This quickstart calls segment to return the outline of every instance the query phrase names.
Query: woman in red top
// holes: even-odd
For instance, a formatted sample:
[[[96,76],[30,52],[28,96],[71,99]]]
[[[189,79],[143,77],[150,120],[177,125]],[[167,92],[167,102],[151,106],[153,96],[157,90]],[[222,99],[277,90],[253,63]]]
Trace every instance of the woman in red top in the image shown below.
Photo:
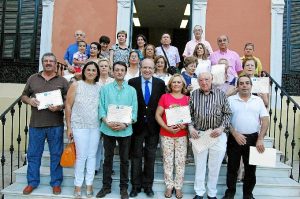
[[[184,174],[185,168],[185,164],[187,149],[187,124],[180,124],[171,126],[167,126],[165,110],[171,108],[175,106],[188,106],[189,102],[189,97],[185,95],[187,91],[186,88],[186,83],[183,77],[179,74],[176,74],[171,77],[167,86],[169,93],[162,95],[158,104],[158,107],[156,111],[156,119],[161,127],[160,132],[161,138],[161,142],[163,154],[164,176],[165,181],[166,185],[165,198],[171,198],[173,189],[175,188],[176,194],[176,198],[182,198],[183,196],[181,189],[183,185]],[[175,177],[173,177],[173,169],[175,163]]]

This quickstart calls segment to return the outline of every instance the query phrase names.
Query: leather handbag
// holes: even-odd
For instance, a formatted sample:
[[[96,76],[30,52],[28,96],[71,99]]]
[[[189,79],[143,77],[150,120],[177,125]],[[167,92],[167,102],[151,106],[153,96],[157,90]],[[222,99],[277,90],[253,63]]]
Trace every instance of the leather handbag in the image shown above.
[[[62,155],[61,158],[60,163],[62,167],[73,167],[75,163],[76,159],[76,153],[75,142],[73,141],[69,143],[68,144],[64,150]]]

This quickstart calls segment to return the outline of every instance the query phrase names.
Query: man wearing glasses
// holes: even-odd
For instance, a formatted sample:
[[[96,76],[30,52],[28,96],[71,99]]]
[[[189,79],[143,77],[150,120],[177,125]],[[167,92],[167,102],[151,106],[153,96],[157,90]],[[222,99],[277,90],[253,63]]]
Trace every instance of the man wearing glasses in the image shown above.
[[[229,41],[229,39],[227,35],[222,35],[217,38],[217,42],[219,49],[211,54],[210,56],[210,60],[212,65],[218,64],[218,61],[222,58],[227,59],[227,60],[229,64],[228,72],[227,70],[228,76],[227,80],[231,85],[235,85],[235,82],[239,74],[243,71],[242,64],[240,58],[240,57],[237,52],[233,51],[228,49]]]
[[[202,37],[203,31],[202,27],[200,25],[196,25],[193,30],[194,36],[195,38],[186,43],[185,49],[183,53],[183,57],[185,58],[193,55],[194,50],[197,44],[199,43],[203,43],[208,51],[208,54],[211,54],[213,51],[211,46],[209,42],[207,41]]]

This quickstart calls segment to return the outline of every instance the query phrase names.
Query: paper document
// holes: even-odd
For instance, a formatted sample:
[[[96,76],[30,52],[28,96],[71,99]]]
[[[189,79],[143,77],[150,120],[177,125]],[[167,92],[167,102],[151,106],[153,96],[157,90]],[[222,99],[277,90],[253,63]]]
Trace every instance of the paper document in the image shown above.
[[[265,148],[265,150],[263,153],[259,153],[256,148],[256,147],[251,146],[250,148],[249,163],[251,165],[255,165],[267,167],[275,167],[276,163],[276,149],[270,148]]]
[[[270,85],[269,78],[267,77],[255,77],[251,78],[253,86],[252,84],[252,91],[250,92],[255,93],[269,93],[269,89]]]
[[[199,133],[200,138],[196,139],[190,138],[191,144],[192,142],[192,146],[196,151],[198,153],[200,153],[205,150],[209,148],[218,142],[219,138],[220,137],[212,138],[210,135],[212,131],[210,128],[209,130],[205,131],[200,131],[200,135]]]
[[[118,122],[122,123],[131,124],[132,122],[132,108],[131,106],[119,105],[115,105],[111,104],[109,105],[108,106],[107,117],[107,121],[110,122]]]
[[[213,81],[211,82],[215,85],[219,85],[224,84],[226,80],[225,77],[225,66],[226,68],[225,64],[219,64],[211,66],[211,72],[213,76]]]
[[[61,95],[61,90],[57,89],[59,90],[48,91],[50,92],[37,93],[36,96],[36,98],[40,103],[37,108],[38,108],[38,110],[46,109],[50,106],[58,106],[63,105],[62,94]]]
[[[197,89],[201,87],[200,86],[198,82],[198,79],[196,78],[191,78],[191,84],[193,88],[192,92],[193,91]]]
[[[167,121],[167,125],[170,126],[178,124],[187,124],[191,122],[191,119],[189,106],[176,106],[178,107],[174,107],[167,109],[165,109],[166,117]]]

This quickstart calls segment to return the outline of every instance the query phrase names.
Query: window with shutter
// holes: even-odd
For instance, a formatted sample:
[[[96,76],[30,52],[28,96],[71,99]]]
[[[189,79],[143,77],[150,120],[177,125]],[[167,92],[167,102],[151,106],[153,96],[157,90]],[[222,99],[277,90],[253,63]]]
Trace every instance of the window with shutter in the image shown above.
[[[300,89],[299,91],[300,83],[300,0],[285,0],[284,18],[283,27],[283,48],[282,55],[283,77],[282,82],[284,87],[289,94],[294,95],[300,95]]]

